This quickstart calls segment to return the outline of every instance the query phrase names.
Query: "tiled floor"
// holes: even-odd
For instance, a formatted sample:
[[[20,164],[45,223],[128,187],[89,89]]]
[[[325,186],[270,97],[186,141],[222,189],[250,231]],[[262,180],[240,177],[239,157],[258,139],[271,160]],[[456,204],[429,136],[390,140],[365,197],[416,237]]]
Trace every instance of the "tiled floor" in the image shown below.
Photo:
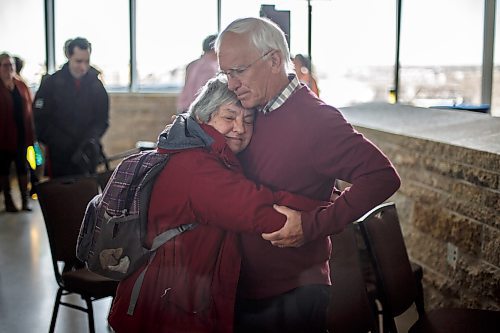
[[[3,194],[0,194],[0,333],[17,333],[48,332],[57,287],[52,266],[50,250],[42,215],[37,201],[32,200],[33,212],[6,213],[3,204]],[[62,306],[59,311],[55,333],[79,333],[88,332],[87,315],[83,312]],[[96,333],[109,333],[106,320],[109,309],[111,298],[94,302],[94,309]],[[414,309],[398,317],[397,323],[401,333],[407,332],[408,327],[414,322],[416,313]],[[65,300],[70,300],[82,305],[85,303],[77,296],[72,297],[68,296]],[[15,195],[14,199],[19,203],[19,198]]]

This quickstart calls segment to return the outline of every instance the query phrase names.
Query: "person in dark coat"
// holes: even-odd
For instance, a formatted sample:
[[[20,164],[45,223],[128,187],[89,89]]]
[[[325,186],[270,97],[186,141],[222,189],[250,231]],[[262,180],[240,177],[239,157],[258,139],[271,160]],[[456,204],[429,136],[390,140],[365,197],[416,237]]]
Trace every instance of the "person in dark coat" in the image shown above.
[[[90,66],[91,44],[84,38],[79,37],[67,42],[65,51],[68,61],[59,71],[43,79],[39,89],[36,94],[33,106],[37,138],[47,149],[47,163],[46,168],[48,176],[52,178],[73,175],[81,175],[94,173],[101,154],[101,145],[100,140],[108,128],[109,114],[109,99],[106,91],[98,76],[99,72],[94,68]]]
[[[233,333],[233,316],[241,258],[236,233],[247,233],[256,235],[278,229],[285,224],[286,217],[273,209],[274,203],[293,207],[298,210],[311,210],[326,203],[280,191],[274,191],[246,180],[236,155],[248,145],[252,135],[254,111],[243,108],[234,94],[227,89],[227,82],[220,77],[208,81],[198,97],[191,106],[189,115],[185,113],[177,116],[173,124],[159,137],[158,151],[170,154],[169,162],[159,175],[154,185],[149,206],[146,244],[151,246],[153,238],[162,232],[186,223],[197,223],[198,227],[177,236],[158,249],[146,272],[133,315],[127,314],[135,281],[143,268],[120,282],[109,317],[110,325],[116,333],[148,332],[162,333],[173,332],[207,332]]]

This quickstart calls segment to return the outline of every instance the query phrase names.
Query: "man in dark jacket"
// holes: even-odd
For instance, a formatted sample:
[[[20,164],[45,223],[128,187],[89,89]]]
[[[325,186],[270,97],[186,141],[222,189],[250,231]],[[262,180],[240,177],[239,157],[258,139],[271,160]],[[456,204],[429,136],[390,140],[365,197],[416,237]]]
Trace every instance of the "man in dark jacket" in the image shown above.
[[[107,92],[98,77],[99,72],[90,65],[91,44],[84,38],[78,37],[65,43],[65,51],[68,61],[61,69],[43,80],[39,89],[36,94],[34,104],[35,126],[38,139],[47,147],[47,173],[52,178],[71,175],[81,175],[95,172],[101,152],[100,140],[108,127],[109,109],[109,100]]]

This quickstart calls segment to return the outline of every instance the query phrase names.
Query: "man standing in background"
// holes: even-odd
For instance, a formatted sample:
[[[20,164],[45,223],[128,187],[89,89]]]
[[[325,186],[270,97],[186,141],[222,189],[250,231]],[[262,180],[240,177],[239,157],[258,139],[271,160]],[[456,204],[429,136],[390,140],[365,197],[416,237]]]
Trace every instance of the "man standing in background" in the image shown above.
[[[40,87],[36,94],[34,104],[35,126],[38,140],[45,145],[47,152],[47,162],[46,169],[49,176],[53,178],[74,175],[81,175],[94,173],[102,153],[100,141],[108,127],[109,115],[109,97],[102,83],[98,77],[99,72],[90,65],[91,45],[87,39],[80,37],[67,41],[65,45],[65,54],[69,61],[60,70],[42,80]]]

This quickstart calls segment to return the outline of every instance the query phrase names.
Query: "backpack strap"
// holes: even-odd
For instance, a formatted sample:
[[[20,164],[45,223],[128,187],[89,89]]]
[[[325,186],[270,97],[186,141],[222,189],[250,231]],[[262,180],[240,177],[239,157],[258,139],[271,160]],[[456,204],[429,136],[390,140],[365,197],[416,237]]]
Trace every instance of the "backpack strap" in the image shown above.
[[[146,273],[150,264],[154,258],[157,249],[161,246],[178,235],[186,231],[194,229],[198,225],[194,223],[189,224],[184,224],[174,228],[165,231],[154,238],[152,246],[150,252],[152,253],[145,268],[138,277],[135,282],[132,291],[129,306],[127,312],[128,315],[133,315],[134,311],[137,301],[144,279]]]
[[[198,224],[192,223],[190,224],[184,224],[179,226],[175,228],[170,229],[158,235],[154,238],[152,246],[150,250],[151,251],[155,251],[161,246],[171,239],[180,234],[186,231],[194,229],[197,225]]]

